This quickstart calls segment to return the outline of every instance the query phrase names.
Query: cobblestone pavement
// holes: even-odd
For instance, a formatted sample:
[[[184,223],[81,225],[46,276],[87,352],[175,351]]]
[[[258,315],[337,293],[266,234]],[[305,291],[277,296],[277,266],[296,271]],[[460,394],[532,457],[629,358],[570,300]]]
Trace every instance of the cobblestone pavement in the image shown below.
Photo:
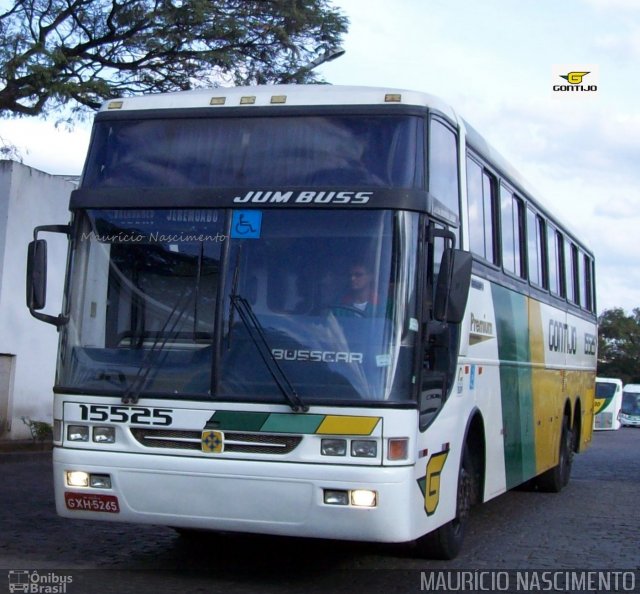
[[[414,559],[409,547],[280,538],[210,534],[195,542],[184,539],[170,528],[61,519],[54,510],[50,454],[0,454],[0,593],[9,591],[8,571],[26,569],[71,576],[73,581],[50,592],[76,593],[85,592],[283,592],[418,592],[425,588],[423,580],[431,570],[451,570],[457,577],[471,571],[476,580],[486,570],[536,570],[541,571],[590,570],[634,570],[634,591],[640,591],[640,429],[624,428],[616,432],[597,432],[589,450],[575,458],[572,479],[561,495],[514,490],[474,509],[462,555],[452,562],[439,562]]]

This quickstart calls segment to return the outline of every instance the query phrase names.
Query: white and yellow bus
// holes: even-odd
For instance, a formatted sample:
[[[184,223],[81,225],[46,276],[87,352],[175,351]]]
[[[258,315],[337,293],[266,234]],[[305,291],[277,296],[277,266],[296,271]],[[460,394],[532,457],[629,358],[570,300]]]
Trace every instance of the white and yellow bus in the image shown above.
[[[450,106],[427,94],[389,89],[323,86],[265,86],[194,91],[108,101],[97,115],[81,183],[70,199],[71,223],[37,228],[29,251],[28,302],[33,315],[59,327],[60,343],[54,401],[54,474],[57,510],[64,517],[170,525],[186,532],[200,529],[383,542],[417,542],[416,553],[449,559],[459,552],[470,507],[533,479],[541,490],[559,491],[569,479],[573,454],[587,447],[593,430],[596,329],[593,255],[581,240],[545,208],[513,169]],[[67,234],[71,243],[64,306],[59,316],[45,312],[46,231]]]
[[[594,430],[617,430],[621,427],[620,416],[622,403],[623,385],[620,379],[596,377],[596,390],[594,404]]]
[[[620,421],[623,426],[640,427],[640,384],[626,384],[623,389],[622,401],[620,413]]]

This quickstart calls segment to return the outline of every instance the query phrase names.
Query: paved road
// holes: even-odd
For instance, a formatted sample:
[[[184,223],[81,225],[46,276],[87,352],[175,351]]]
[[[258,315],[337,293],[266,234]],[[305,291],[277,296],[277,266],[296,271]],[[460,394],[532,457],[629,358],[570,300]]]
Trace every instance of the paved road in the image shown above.
[[[482,574],[484,570],[538,570],[531,579],[540,578],[542,571],[579,570],[634,570],[634,591],[640,591],[640,429],[596,433],[590,450],[575,459],[571,484],[559,495],[520,491],[510,492],[474,510],[463,553],[453,562],[437,562],[414,559],[407,547],[263,537],[244,537],[211,535],[195,543],[186,541],[169,528],[61,519],[54,512],[50,454],[0,454],[0,594],[8,591],[8,570],[37,570],[39,576],[71,577],[71,583],[54,585],[64,594],[91,592],[223,592],[227,594],[258,592],[287,594],[293,592],[419,592],[427,583],[422,581],[433,570],[450,570],[449,579],[475,579],[482,589],[502,574]],[[630,577],[618,590],[628,591]],[[514,573],[508,586],[514,591]]]

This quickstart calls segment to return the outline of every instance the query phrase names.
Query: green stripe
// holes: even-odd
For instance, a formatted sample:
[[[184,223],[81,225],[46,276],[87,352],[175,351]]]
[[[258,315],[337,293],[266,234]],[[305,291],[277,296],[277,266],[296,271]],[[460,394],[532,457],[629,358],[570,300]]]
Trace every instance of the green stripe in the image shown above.
[[[492,283],[492,294],[496,319],[498,346],[500,365],[500,382],[504,436],[505,469],[507,488],[511,488],[534,476],[536,471],[535,452],[535,437],[532,392],[532,373],[529,365],[530,353],[528,322],[528,304],[525,296],[496,285]]]
[[[216,411],[206,424],[206,428],[230,431],[260,431],[262,427],[267,420],[270,413],[250,412],[226,411]]]
[[[273,413],[268,419],[262,428],[263,432],[283,433],[314,434],[326,415],[305,415],[283,414]]]

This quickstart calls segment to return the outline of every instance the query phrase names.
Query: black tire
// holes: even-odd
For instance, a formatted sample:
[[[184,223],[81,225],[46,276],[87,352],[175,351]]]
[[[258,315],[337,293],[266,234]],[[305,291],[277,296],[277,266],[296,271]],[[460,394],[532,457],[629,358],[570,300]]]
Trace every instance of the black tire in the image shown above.
[[[449,560],[454,559],[459,553],[462,547],[470,510],[475,500],[476,495],[475,474],[471,458],[465,446],[459,472],[456,509],[456,517],[434,531],[416,540],[415,545],[416,552],[419,557],[428,559]]]
[[[536,480],[537,486],[540,491],[554,493],[558,493],[569,483],[574,453],[573,442],[573,432],[570,427],[569,416],[564,416],[559,448],[559,453],[558,464],[554,467],[541,474]]]

